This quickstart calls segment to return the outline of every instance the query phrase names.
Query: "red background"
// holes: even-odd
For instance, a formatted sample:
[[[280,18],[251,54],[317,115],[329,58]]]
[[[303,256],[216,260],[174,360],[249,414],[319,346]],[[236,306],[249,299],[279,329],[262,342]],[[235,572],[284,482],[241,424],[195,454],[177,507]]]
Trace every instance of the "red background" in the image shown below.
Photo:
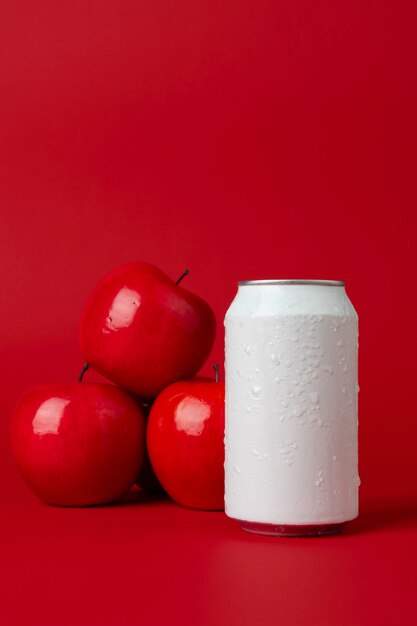
[[[404,0],[332,2],[325,0],[138,1],[96,0],[4,0],[0,7],[0,250],[2,390],[1,399],[2,570],[0,620],[3,624],[248,624],[403,625],[416,623],[411,593],[415,585],[417,466],[417,395],[415,389],[417,340],[416,251],[417,43],[415,2]],[[344,279],[360,318],[360,430],[361,516],[344,536],[319,540],[277,540],[245,535],[226,516],[186,510],[166,501],[150,502],[136,493],[125,506],[71,510],[44,507],[26,489],[13,466],[7,436],[10,411],[22,389],[35,382],[74,380],[82,364],[77,347],[77,325],[85,299],[98,278],[116,265],[132,260],[149,260],[177,279],[185,267],[192,269],[186,285],[211,302],[219,322],[217,342],[204,372],[210,373],[212,361],[223,363],[223,316],[241,278],[302,277]]]

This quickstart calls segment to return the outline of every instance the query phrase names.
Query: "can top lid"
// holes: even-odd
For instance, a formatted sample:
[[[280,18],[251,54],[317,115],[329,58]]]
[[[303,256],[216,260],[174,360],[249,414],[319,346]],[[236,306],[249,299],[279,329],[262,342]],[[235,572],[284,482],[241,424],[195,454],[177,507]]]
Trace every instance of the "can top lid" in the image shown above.
[[[333,286],[331,287],[340,286],[345,286],[345,282],[337,280],[326,280],[304,279],[267,279],[263,280],[247,280],[239,281],[239,286],[264,285],[312,285]]]

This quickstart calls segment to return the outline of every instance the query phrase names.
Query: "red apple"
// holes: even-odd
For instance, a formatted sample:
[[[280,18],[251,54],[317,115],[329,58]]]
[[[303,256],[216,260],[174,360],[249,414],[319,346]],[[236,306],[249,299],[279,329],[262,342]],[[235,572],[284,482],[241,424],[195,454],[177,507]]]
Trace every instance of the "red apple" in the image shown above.
[[[209,305],[202,299],[177,284],[156,267],[146,263],[131,263],[115,269],[102,279],[90,297],[81,322],[80,335],[81,350],[85,360],[99,372],[114,382],[145,399],[152,399],[165,387],[175,381],[194,376],[206,359],[213,345],[215,334],[215,317]]]
[[[11,426],[11,437],[13,452],[19,469],[25,481],[37,496],[49,504],[68,506],[96,505],[115,501],[128,492],[133,484],[144,461],[145,445],[145,417],[135,401],[122,390],[112,385],[89,383],[39,385],[29,389],[19,401],[13,414]]]
[[[175,383],[167,387],[157,398],[152,407],[148,421],[147,432],[147,447],[152,466],[160,482],[169,495],[177,502],[188,507],[209,510],[222,510],[224,506],[224,401],[225,389],[223,383],[187,380]]]

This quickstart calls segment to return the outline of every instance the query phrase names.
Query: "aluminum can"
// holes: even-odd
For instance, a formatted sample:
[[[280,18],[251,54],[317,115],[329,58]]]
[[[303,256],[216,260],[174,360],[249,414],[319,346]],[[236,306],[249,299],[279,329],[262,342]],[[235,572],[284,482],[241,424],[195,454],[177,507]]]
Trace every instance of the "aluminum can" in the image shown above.
[[[228,516],[238,521],[244,530],[271,535],[312,535],[338,532],[342,524],[358,516],[358,490],[360,482],[358,472],[358,317],[346,293],[344,282],[329,280],[256,280],[240,282],[237,294],[225,316],[225,372],[226,394],[225,421],[225,511]]]

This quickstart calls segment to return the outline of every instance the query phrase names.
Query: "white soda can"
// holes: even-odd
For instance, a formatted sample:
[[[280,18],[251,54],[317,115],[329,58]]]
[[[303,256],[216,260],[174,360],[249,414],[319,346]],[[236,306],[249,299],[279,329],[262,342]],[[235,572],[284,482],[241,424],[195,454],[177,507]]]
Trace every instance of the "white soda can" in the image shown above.
[[[357,395],[358,317],[345,291],[344,282],[321,280],[257,280],[240,282],[237,294],[225,316],[225,372],[226,394],[225,459],[225,509],[228,516],[237,520],[245,530],[274,535],[308,535],[327,534],[339,531],[342,524],[358,516],[358,436]]]

